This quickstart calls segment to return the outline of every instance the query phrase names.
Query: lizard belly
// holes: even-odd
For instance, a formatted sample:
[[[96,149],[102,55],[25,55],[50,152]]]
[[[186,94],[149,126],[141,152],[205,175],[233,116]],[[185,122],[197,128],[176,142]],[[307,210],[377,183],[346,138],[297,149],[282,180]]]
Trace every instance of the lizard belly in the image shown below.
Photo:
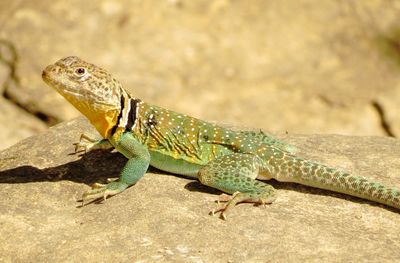
[[[197,178],[198,171],[202,168],[203,165],[189,162],[189,161],[182,159],[177,159],[171,156],[161,153],[157,151],[150,151],[151,158],[150,165],[158,169],[176,174],[184,175],[192,177]]]

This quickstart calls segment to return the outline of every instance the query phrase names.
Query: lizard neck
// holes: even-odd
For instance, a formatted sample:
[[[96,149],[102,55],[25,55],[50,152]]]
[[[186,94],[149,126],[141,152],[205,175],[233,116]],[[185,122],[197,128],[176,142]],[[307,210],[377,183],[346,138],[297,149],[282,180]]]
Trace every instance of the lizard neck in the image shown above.
[[[57,89],[61,94],[85,116],[96,129],[102,137],[107,139],[111,134],[111,132],[114,126],[117,125],[121,114],[123,102],[128,95],[121,90],[119,96],[121,98],[107,103],[99,102],[96,100],[78,93],[68,93],[63,91],[65,90],[61,88]],[[80,90],[84,90],[83,88]]]
[[[121,105],[117,104],[112,106],[108,105],[99,105],[91,102],[87,100],[84,101],[78,100],[74,97],[70,96],[66,96],[63,94],[68,100],[72,104],[85,116],[96,129],[100,134],[104,138],[109,138],[112,128],[118,123],[119,116],[121,111]]]
[[[118,133],[119,134],[124,131],[128,130],[132,130],[136,123],[138,107],[142,102],[138,99],[132,97],[124,91],[122,91],[119,104],[112,108],[107,108],[107,110],[92,112],[85,114],[90,121],[104,138],[108,139]]]
[[[75,97],[71,98],[70,102],[85,116],[96,129],[100,134],[103,138],[107,139],[112,135],[115,126],[116,128],[122,116],[123,106],[128,96],[126,93],[120,94],[120,101],[112,105],[102,104],[88,100],[82,101],[78,100],[74,100]]]
[[[121,109],[114,109],[116,110],[111,110],[104,112],[99,112],[94,114],[86,115],[85,113],[86,116],[103,138],[107,138],[111,136],[112,130],[114,126],[118,125],[118,117],[120,114]]]

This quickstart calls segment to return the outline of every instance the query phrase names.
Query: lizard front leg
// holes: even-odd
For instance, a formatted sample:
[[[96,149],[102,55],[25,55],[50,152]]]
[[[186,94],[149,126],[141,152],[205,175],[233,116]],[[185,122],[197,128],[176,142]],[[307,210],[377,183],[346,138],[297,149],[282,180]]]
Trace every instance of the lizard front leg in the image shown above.
[[[94,184],[90,190],[83,194],[82,199],[83,202],[96,199],[103,197],[105,199],[109,196],[117,194],[125,190],[129,186],[134,184],[144,175],[148,168],[150,161],[150,155],[146,147],[142,144],[128,132],[124,132],[115,142],[114,145],[117,150],[129,159],[121,171],[119,179],[108,183],[109,184]]]
[[[256,180],[255,179],[260,171],[269,169],[268,168],[257,155],[248,154],[235,153],[223,156],[215,159],[202,168],[199,172],[199,179],[202,184],[218,189],[226,193],[233,194],[231,198],[227,200],[225,206],[214,211],[211,213],[221,212],[221,216],[224,220],[228,211],[238,203],[243,202],[262,204],[272,203],[276,198],[276,193],[273,187],[263,182]]]

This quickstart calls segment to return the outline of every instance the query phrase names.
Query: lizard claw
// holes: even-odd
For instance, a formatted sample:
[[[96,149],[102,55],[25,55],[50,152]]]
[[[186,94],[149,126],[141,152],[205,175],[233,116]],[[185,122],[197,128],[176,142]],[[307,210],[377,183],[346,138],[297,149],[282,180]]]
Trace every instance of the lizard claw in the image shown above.
[[[100,139],[100,140],[92,138],[91,137],[84,134],[81,134],[79,142],[73,144],[75,147],[74,153],[82,153],[80,152],[86,153],[93,150],[100,149],[107,149],[112,148],[112,146],[107,139]]]
[[[216,208],[211,210],[209,214],[212,216],[214,216],[218,213],[221,212],[220,217],[221,219],[226,220],[226,214],[224,210],[225,210],[225,207],[219,207],[221,208]]]
[[[266,208],[266,205],[271,203],[275,200],[275,196],[267,197],[252,197],[250,193],[244,193],[237,191],[230,196],[225,194],[220,195],[220,196],[217,201],[218,205],[220,201],[222,201],[226,203],[221,207],[214,209],[210,212],[210,215],[214,216],[215,214],[220,213],[220,218],[224,220],[228,219],[227,218],[227,214],[232,208],[236,206],[236,204],[244,202],[257,204],[261,205]]]
[[[84,134],[81,134],[79,141],[79,142],[73,144],[75,147],[75,151],[73,152],[78,153],[83,152],[85,153],[89,151],[96,144],[98,140],[92,138]]]
[[[104,188],[106,185],[107,184],[95,183],[91,185],[93,191],[93,189],[95,189]]]
[[[230,195],[223,193],[219,195],[218,198],[215,202],[219,205],[221,203],[225,203],[232,199],[231,195]]]
[[[122,182],[117,181],[113,180],[115,181],[105,184],[96,183],[92,185],[92,189],[86,192],[82,195],[82,206],[84,206],[84,202],[86,201],[95,200],[102,198],[106,200],[108,196],[112,196],[117,194],[125,190],[128,186],[128,185]]]
[[[210,211],[210,215],[214,216],[218,213],[220,213],[220,218],[224,220],[228,219],[227,218],[227,212],[232,205],[230,205],[230,204],[240,192],[237,191],[231,195],[226,194],[224,193],[220,195],[219,196],[217,200],[216,200],[218,207]],[[219,206],[221,202],[222,202],[226,203],[222,206]]]

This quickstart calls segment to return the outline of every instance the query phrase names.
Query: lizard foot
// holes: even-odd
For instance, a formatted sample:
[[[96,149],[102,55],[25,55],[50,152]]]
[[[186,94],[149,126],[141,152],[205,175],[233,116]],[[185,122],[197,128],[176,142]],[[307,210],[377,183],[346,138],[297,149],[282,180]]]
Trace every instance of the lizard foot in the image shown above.
[[[219,195],[217,200],[215,202],[219,205],[221,203],[225,203],[231,200],[232,198],[232,196],[228,194],[223,193]]]
[[[246,193],[238,192],[236,192],[231,196],[224,194],[220,195],[217,201],[218,205],[221,202],[227,202],[223,206],[212,210],[210,213],[213,216],[220,212],[220,218],[224,220],[226,220],[228,211],[230,211],[236,204],[241,203],[253,203],[257,205],[262,205],[264,206],[271,203],[276,199],[276,195],[270,195],[262,197],[257,193],[256,194],[248,192]]]
[[[79,142],[73,144],[75,147],[74,153],[86,153],[93,150],[100,149],[107,149],[112,148],[112,146],[109,142],[109,141],[105,139],[97,140],[99,139],[94,139],[87,135],[83,134],[81,134]]]
[[[122,192],[123,191],[128,187],[128,185],[124,183],[117,181],[111,181],[114,179],[109,179],[110,183],[106,184],[104,184],[96,183],[92,185],[92,189],[86,192],[82,195],[82,206],[84,206],[85,201],[93,201],[102,198],[106,200],[108,196],[112,196]]]

